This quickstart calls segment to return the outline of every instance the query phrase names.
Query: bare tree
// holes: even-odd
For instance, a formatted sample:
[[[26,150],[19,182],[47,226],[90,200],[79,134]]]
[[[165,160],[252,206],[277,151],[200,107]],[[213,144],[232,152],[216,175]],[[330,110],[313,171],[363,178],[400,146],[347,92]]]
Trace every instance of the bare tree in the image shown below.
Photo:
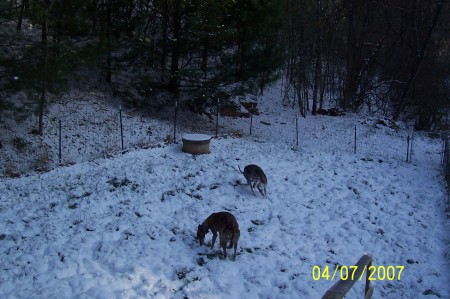
[[[432,38],[432,36],[437,26],[442,9],[444,3],[440,0],[436,0],[435,3],[431,22],[428,26],[424,26],[423,21],[423,13],[421,10],[425,8],[419,5],[419,1],[412,1],[413,5],[412,9],[414,13],[414,20],[412,30],[413,44],[413,48],[415,53],[411,69],[410,69],[406,84],[402,91],[393,116],[394,120],[398,120],[400,117],[405,107],[406,101],[412,87],[423,62]],[[422,28],[426,28],[425,33],[424,31],[423,36],[420,32]]]

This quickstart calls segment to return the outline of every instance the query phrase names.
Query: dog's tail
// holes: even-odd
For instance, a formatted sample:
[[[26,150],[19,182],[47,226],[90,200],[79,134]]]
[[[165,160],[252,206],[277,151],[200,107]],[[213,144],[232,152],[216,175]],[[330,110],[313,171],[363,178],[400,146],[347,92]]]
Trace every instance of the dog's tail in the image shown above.
[[[238,167],[241,174],[243,174],[242,169],[241,171],[239,164]]]

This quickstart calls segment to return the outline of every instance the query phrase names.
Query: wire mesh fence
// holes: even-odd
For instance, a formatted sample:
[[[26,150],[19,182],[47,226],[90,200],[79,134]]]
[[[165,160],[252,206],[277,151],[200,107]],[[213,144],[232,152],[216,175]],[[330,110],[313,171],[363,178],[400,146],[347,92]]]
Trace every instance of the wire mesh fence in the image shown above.
[[[87,105],[79,105],[69,111],[63,106],[59,107],[58,113],[52,112],[58,117],[46,118],[44,136],[36,138],[36,142],[21,153],[8,157],[8,167],[19,173],[25,173],[31,170],[47,170],[59,165],[65,165],[83,162],[101,158],[106,158],[131,149],[146,148],[159,145],[163,143],[180,142],[184,133],[201,133],[216,137],[232,136],[249,138],[263,142],[276,142],[297,150],[312,149],[316,152],[327,152],[333,154],[347,153],[356,155],[358,158],[378,161],[393,160],[424,165],[435,165],[440,163],[439,155],[445,152],[448,161],[448,144],[446,150],[440,149],[439,140],[432,140],[425,136],[379,123],[378,119],[357,118],[353,116],[342,116],[336,117],[322,116],[302,118],[294,109],[290,114],[275,115],[263,113],[241,117],[225,117],[214,111],[206,116],[180,110],[175,114],[176,109],[169,109],[159,113],[157,118],[148,116],[139,111],[97,103],[94,107]],[[446,162],[446,171],[448,179],[448,162]]]

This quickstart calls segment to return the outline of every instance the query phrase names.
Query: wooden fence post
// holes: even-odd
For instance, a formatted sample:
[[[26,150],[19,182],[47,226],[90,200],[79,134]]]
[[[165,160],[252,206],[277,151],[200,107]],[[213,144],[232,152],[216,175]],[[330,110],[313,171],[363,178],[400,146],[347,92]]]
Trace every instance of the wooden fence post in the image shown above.
[[[366,274],[365,299],[371,299],[373,292],[373,287],[370,286],[370,282],[369,280],[372,262],[372,257],[369,255],[363,255],[360,259],[355,266],[355,270],[352,274],[351,277],[347,277],[347,279],[341,279],[332,286],[324,295],[321,299],[340,299],[344,298],[344,297],[357,281],[361,279],[365,271]]]

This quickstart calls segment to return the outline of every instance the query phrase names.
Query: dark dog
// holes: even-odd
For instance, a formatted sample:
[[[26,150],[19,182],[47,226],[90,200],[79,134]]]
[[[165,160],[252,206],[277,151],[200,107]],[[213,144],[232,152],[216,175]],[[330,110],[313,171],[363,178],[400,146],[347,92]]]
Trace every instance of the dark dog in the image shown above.
[[[217,235],[219,233],[220,245],[223,249],[224,257],[225,259],[227,256],[226,249],[226,245],[228,241],[230,242],[228,248],[234,247],[234,255],[233,260],[237,259],[236,258],[236,254],[238,242],[240,235],[239,225],[238,224],[235,217],[229,212],[218,212],[210,215],[202,224],[198,225],[197,233],[197,237],[201,245],[205,244],[204,243],[205,236],[210,229],[213,235],[212,240],[211,249],[213,249]]]
[[[241,171],[240,167],[238,166],[240,172],[243,174],[247,181],[247,184],[250,185],[251,189],[254,195],[254,191],[255,185],[264,198],[267,198],[266,185],[267,187],[267,178],[264,172],[259,166],[252,164],[245,166],[244,171]]]

